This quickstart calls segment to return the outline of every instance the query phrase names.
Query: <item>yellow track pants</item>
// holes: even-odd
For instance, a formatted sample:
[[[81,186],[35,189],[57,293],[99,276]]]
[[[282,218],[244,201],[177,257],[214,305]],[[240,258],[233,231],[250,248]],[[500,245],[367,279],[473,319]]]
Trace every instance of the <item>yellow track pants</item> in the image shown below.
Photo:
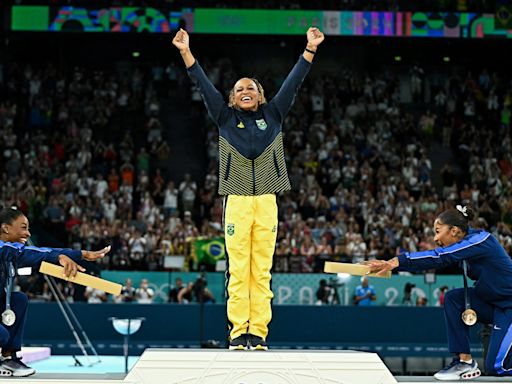
[[[250,333],[261,337],[265,339],[268,333],[268,325],[272,318],[271,301],[273,294],[270,288],[271,269],[277,234],[278,217],[276,197],[273,193],[268,195],[248,196],[230,195],[225,198],[224,223],[225,239],[228,263],[227,276],[227,315],[230,328],[230,337],[233,339],[245,333]]]

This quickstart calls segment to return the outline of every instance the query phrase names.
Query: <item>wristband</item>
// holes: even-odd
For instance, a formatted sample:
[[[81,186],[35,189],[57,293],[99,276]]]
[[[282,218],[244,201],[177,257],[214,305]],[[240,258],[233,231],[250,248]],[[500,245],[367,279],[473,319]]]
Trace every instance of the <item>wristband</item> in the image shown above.
[[[316,52],[316,51],[311,50],[307,48],[305,48],[305,51],[310,53],[314,55]]]

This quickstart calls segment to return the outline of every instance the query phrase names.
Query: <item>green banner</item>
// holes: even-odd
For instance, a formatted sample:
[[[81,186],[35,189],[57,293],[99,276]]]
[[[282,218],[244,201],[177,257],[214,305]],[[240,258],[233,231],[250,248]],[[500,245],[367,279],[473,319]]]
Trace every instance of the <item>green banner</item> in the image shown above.
[[[40,31],[73,33],[171,33],[182,26],[190,33],[222,34],[297,35],[303,35],[309,26],[316,26],[322,29],[326,35],[335,36],[425,37],[436,38],[512,38],[512,27],[511,6],[506,0],[500,0],[496,7],[496,13],[406,12],[303,10],[288,10],[204,8],[173,10],[167,6],[157,7],[109,7],[103,8],[64,6],[32,6],[16,5],[11,8],[12,16],[11,31]]]
[[[50,16],[47,6],[13,6],[12,11],[11,30],[34,31],[47,31],[49,26],[49,20]]]
[[[234,9],[209,9],[197,8],[194,13],[194,32],[199,33],[209,33],[236,34],[240,33],[249,34],[304,34],[310,26],[317,26],[321,27],[323,24],[323,12],[319,10],[312,11],[296,10],[288,10]]]

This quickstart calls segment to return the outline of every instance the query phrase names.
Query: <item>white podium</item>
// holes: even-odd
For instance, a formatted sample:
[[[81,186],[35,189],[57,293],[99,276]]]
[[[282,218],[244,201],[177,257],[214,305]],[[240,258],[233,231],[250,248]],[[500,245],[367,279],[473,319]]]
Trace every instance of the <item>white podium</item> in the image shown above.
[[[390,384],[398,383],[377,354],[351,351],[332,351],[290,350],[244,351],[183,349],[179,350],[167,349],[147,349],[125,378],[122,384],[153,384],[157,383],[194,384],[347,384]]]

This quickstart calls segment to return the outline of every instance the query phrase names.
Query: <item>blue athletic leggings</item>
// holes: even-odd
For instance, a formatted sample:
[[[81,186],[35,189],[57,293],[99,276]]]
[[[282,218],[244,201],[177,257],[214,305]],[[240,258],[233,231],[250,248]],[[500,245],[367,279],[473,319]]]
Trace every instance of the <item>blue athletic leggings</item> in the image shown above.
[[[512,343],[512,309],[504,309],[496,307],[484,301],[477,296],[473,288],[469,288],[468,291],[472,309],[476,311],[480,323],[493,325],[485,364],[487,372],[491,374],[502,375],[512,375],[512,355],[511,351]],[[446,326],[447,328],[449,351],[454,354],[465,353],[470,353],[469,332],[469,326],[465,325],[461,319],[461,315],[465,308],[464,295],[464,289],[453,289],[446,293],[444,305]]]
[[[21,350],[27,309],[28,305],[28,298],[23,292],[13,292],[11,295],[11,299],[10,303],[11,309],[16,313],[16,322],[11,326],[7,326],[0,322],[0,346],[3,351],[11,351],[16,352]],[[0,300],[0,313],[5,310],[5,293]]]

